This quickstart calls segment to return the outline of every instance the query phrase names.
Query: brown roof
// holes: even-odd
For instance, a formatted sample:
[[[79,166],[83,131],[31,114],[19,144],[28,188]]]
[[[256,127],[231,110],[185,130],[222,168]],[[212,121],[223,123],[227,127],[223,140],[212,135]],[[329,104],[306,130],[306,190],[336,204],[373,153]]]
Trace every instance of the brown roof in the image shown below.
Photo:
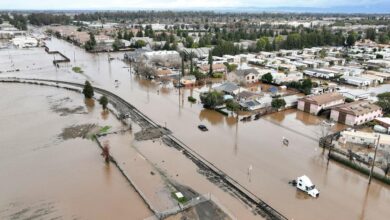
[[[214,71],[222,69],[225,71],[226,70],[226,66],[223,64],[214,64],[212,65],[213,71]],[[203,65],[199,67],[202,71],[206,72],[210,70],[209,69],[210,65],[208,63],[207,65]]]
[[[244,91],[240,92],[238,95],[237,93],[237,98],[240,99],[247,99],[253,97],[260,97],[261,95],[248,91]]]
[[[343,100],[345,98],[339,93],[326,93],[322,94],[313,96],[307,96],[301,99],[302,100],[306,102],[309,102],[314,104],[321,105],[331,102],[339,100]]]
[[[341,105],[336,106],[331,110],[336,110],[342,112],[353,115],[358,116],[373,112],[380,110],[382,109],[378,106],[369,102],[370,101],[355,101],[355,102],[343,104]]]
[[[170,69],[158,69],[157,71],[157,75],[160,76],[166,76],[173,73],[172,72]]]

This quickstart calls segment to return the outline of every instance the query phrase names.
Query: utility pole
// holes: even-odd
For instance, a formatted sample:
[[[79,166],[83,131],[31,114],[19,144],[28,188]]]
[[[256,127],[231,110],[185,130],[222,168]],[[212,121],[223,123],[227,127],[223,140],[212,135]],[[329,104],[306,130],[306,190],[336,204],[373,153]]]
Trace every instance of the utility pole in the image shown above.
[[[375,163],[377,152],[377,151],[379,144],[380,138],[380,134],[378,134],[378,138],[375,146],[375,150],[374,157],[372,163],[370,172],[369,176],[369,180],[368,184],[370,184],[371,183],[372,175]]]

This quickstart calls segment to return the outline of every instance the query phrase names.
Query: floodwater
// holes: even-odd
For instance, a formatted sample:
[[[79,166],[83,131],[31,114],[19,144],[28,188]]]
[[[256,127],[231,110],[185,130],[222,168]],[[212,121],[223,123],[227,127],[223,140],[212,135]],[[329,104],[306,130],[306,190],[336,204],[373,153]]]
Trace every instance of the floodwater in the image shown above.
[[[166,125],[180,139],[194,150],[245,186],[276,209],[291,219],[388,219],[390,215],[390,194],[389,187],[374,180],[369,187],[367,177],[332,161],[327,162],[326,153],[318,147],[318,140],[323,132],[319,124],[324,119],[294,110],[290,110],[269,115],[257,121],[245,122],[237,122],[235,117],[226,117],[216,112],[203,109],[200,103],[192,104],[186,100],[189,95],[198,96],[197,89],[182,89],[179,93],[178,89],[163,89],[155,83],[140,79],[132,75],[127,65],[118,59],[108,62],[108,54],[87,54],[82,50],[65,42],[54,39],[47,45],[54,50],[59,50],[71,58],[72,62],[66,67],[62,67],[50,74],[34,72],[34,77],[38,77],[82,82],[86,79],[92,80],[94,84],[118,94],[161,125]],[[317,186],[322,194],[316,199],[311,198],[298,191],[287,182],[303,174],[308,175]],[[143,149],[141,144],[139,148],[148,157],[156,161],[169,158],[173,153],[162,149],[156,145]],[[228,210],[234,210],[232,214],[239,218],[248,214],[234,208],[238,204],[224,203]],[[0,75],[9,76],[30,77],[28,70],[14,73],[4,73]],[[85,72],[81,75],[69,71],[71,65],[82,67]],[[216,190],[206,185],[198,188],[202,194]],[[209,128],[209,132],[202,132],[197,129],[197,124],[204,124]],[[282,136],[288,138],[291,143],[288,147],[281,145]],[[110,56],[122,58],[123,53],[114,53]],[[343,125],[335,125],[333,131],[343,129]],[[8,59],[4,54],[8,54],[0,50],[0,57]],[[115,80],[119,80],[120,84],[116,89]],[[186,181],[191,184],[191,177],[187,177]],[[248,169],[251,165],[253,169],[248,175]],[[388,85],[383,85],[385,91]]]
[[[94,124],[101,126],[112,126],[112,129],[120,129],[120,124],[111,116],[102,118],[100,105],[93,108],[85,106],[82,95],[72,92],[49,87],[1,83],[0,88],[2,95],[0,102],[0,196],[0,219],[130,219],[143,219],[152,215],[150,211],[139,196],[120,173],[114,165],[106,165],[103,159],[100,155],[101,151],[95,142],[89,139],[75,138],[68,134],[63,137],[64,128],[71,128],[76,125],[84,126]]]

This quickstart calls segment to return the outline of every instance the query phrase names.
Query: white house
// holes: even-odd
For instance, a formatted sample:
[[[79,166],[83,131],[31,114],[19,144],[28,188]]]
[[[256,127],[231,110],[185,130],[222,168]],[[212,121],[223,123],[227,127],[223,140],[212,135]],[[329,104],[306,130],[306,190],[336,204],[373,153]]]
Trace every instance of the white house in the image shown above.
[[[341,136],[339,140],[339,142],[344,143],[349,143],[358,144],[366,146],[375,146],[376,143],[378,139],[379,134],[380,136],[378,148],[380,150],[390,152],[390,135],[374,133],[365,132],[352,130],[341,131]]]
[[[360,77],[344,76],[340,78],[343,79],[346,84],[348,84],[356,86],[369,86],[371,84],[371,80],[366,78]]]
[[[383,115],[382,110],[380,107],[367,101],[355,101],[357,102],[348,103],[341,105],[336,106],[332,108],[330,118],[334,121],[345,124],[351,126],[359,125],[374,120],[374,119]]]
[[[23,36],[19,36],[12,39],[12,42],[16,47],[23,48],[37,47],[38,45],[38,40],[32,37]]]
[[[248,84],[254,83],[258,82],[259,78],[259,73],[256,69],[252,68],[248,69],[241,69],[236,71],[236,74],[240,80],[240,82],[242,82]]]

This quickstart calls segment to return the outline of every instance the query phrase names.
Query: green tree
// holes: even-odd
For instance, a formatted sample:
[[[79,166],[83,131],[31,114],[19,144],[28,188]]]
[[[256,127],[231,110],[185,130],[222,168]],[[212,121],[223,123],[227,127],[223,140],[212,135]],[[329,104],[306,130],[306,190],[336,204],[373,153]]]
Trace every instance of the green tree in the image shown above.
[[[272,47],[270,44],[268,37],[262,37],[257,41],[256,46],[256,50],[259,51],[270,51]]]
[[[83,93],[85,97],[85,98],[89,99],[93,97],[94,95],[94,90],[92,86],[89,81],[85,81],[85,84],[83,89]]]
[[[212,54],[213,53],[209,52],[208,60],[209,68],[209,75],[211,76],[213,73],[213,59]]]
[[[135,43],[134,47],[137,48],[141,48],[145,46],[146,46],[146,45],[145,41],[141,40],[137,40]]]
[[[170,50],[170,45],[169,41],[166,41],[163,47],[163,50]]]
[[[226,108],[231,111],[236,112],[240,109],[240,107],[239,103],[233,100],[234,99],[230,99],[226,101]]]
[[[118,31],[117,36],[118,39],[123,39],[122,31]]]
[[[137,32],[136,37],[143,37],[143,33],[141,29]]]
[[[386,92],[377,95],[378,101],[377,100],[376,104],[381,107],[383,112],[387,115],[390,114],[390,92]]]
[[[87,51],[90,51],[94,49],[96,45],[96,40],[94,35],[91,31],[89,34],[89,38],[90,38],[85,44],[85,46],[84,46]]]
[[[101,96],[99,100],[99,104],[101,104],[103,109],[103,110],[107,110],[108,100],[108,98],[104,95],[102,96]]]
[[[215,91],[214,91],[207,93],[200,96],[201,101],[204,105],[205,109],[206,108],[214,109],[217,106],[222,105],[224,102],[223,94],[219,92]]]
[[[325,49],[321,49],[320,52],[320,58],[322,58],[322,59],[326,57],[327,55],[327,54]]]
[[[307,78],[303,80],[301,84],[301,91],[305,93],[306,94],[310,94],[311,92],[311,90],[313,86],[313,84],[310,78]]]
[[[285,100],[282,98],[276,98],[272,100],[271,105],[273,108],[277,109],[284,108],[286,104]]]
[[[366,31],[366,39],[370,39],[371,41],[375,41],[376,39],[376,30],[372,28],[368,28]]]
[[[379,35],[379,40],[378,38],[379,43],[384,44],[388,44],[390,40],[389,36],[383,33]]]
[[[273,77],[271,73],[267,73],[261,77],[261,81],[265,83],[272,83],[273,81]]]
[[[356,33],[352,31],[352,32],[349,33],[347,38],[346,41],[346,45],[349,47],[353,46],[355,43],[357,38]]]
[[[115,39],[114,43],[112,45],[113,50],[115,51],[119,51],[119,49],[123,47],[123,45],[121,41],[117,38],[118,39]]]

